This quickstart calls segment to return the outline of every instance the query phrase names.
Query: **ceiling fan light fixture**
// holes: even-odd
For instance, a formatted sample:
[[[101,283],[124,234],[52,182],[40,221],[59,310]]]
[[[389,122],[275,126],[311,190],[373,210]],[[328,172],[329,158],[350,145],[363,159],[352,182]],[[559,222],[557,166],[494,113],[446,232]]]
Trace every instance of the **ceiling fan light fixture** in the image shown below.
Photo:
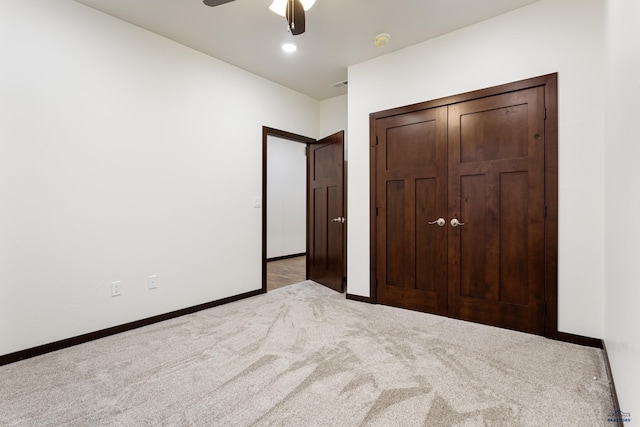
[[[284,17],[286,13],[287,0],[274,0],[269,9],[273,12]],[[314,4],[316,0],[300,0],[303,7],[304,11],[308,11]]]
[[[292,53],[296,51],[297,50],[297,46],[293,43],[285,43],[281,45],[281,49],[285,52],[288,53]]]

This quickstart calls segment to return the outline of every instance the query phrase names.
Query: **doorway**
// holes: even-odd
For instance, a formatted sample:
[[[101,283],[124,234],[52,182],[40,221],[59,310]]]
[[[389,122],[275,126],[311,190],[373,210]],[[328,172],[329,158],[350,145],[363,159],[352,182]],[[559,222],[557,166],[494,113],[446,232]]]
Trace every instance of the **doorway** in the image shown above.
[[[372,190],[372,294],[377,302],[542,335],[556,328],[557,188],[557,126],[556,75],[554,74],[442,99],[372,114],[371,186]]]
[[[263,130],[262,249],[262,288],[265,292],[286,284],[292,284],[308,279],[315,281],[339,292],[343,292],[346,266],[344,237],[345,233],[344,195],[344,134],[340,132],[317,141],[307,137],[263,126]],[[279,164],[273,159],[277,154],[280,158]],[[304,193],[304,206],[300,200]],[[304,277],[301,268],[304,263]]]
[[[297,232],[290,234],[288,238],[282,238],[280,243],[269,246],[269,217],[268,212],[270,208],[268,187],[269,183],[269,153],[270,141],[276,140],[282,142],[290,142],[289,146],[280,143],[281,150],[288,156],[295,150],[295,145],[299,145],[301,150],[305,150],[315,139],[272,128],[263,127],[263,174],[262,197],[262,288],[264,292],[289,284],[295,283],[309,278],[307,258],[307,232],[306,228],[308,203],[306,192],[306,182],[303,183],[304,198],[302,211],[297,211],[296,215],[304,216],[295,220],[302,220],[304,225],[303,250],[295,249],[291,252],[292,248],[299,247]],[[302,168],[305,172],[304,181],[306,181],[306,154],[298,160],[288,159],[297,162],[293,167],[297,169]],[[275,212],[281,212],[285,215],[290,215],[290,206],[283,206]],[[272,227],[272,232],[277,232],[283,225]],[[278,220],[278,224],[283,224],[288,218],[284,217]],[[282,203],[289,205],[297,202],[293,200]],[[268,270],[271,265],[273,271],[269,274]],[[299,257],[303,257],[302,263]],[[287,257],[292,255],[291,260]],[[304,270],[300,271],[302,266]],[[287,178],[286,174],[283,179]]]
[[[271,135],[267,135],[267,202],[265,206],[267,217],[267,292],[281,287],[301,282],[306,279],[307,201],[306,194],[307,160],[306,156],[307,144]]]

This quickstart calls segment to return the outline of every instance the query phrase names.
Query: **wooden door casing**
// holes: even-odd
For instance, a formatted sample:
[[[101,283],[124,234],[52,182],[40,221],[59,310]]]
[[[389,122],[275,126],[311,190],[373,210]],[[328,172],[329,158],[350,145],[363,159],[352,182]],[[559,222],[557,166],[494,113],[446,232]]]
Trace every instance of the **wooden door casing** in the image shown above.
[[[371,114],[371,296],[372,301],[553,337],[558,337],[557,326],[557,74],[543,76],[446,98]],[[415,261],[411,256],[421,244],[411,240],[426,225],[419,220],[414,230],[405,230],[386,217],[403,218],[407,225],[419,215],[410,213],[420,202],[414,193],[419,181],[408,184],[396,178],[404,173],[396,169],[390,174],[383,145],[389,135],[388,130],[404,120],[408,123],[424,111],[445,109],[447,127],[444,181],[447,207],[429,222],[442,215],[447,224],[441,231],[445,236],[444,265],[445,289],[440,294],[445,296],[445,302],[436,306],[423,294],[401,290],[414,279],[411,274]],[[392,277],[400,272],[405,276],[402,286],[388,283],[388,266],[390,261],[395,264]],[[414,201],[397,206],[400,198],[392,195],[408,191]],[[431,237],[427,239],[433,247],[441,248],[441,243]],[[465,224],[454,228],[449,223],[454,218]],[[414,171],[405,177],[410,181],[420,175]],[[390,232],[396,236],[391,247],[387,238]],[[424,135],[410,138],[426,140]],[[395,198],[390,205],[388,194]],[[407,296],[418,301],[406,301]]]

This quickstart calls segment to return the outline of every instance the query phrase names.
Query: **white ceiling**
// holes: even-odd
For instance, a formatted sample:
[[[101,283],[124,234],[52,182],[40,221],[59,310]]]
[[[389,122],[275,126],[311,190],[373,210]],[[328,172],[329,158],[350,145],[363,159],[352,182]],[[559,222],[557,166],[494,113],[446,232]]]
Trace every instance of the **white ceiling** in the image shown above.
[[[81,3],[190,47],[319,100],[326,99],[346,93],[345,86],[335,88],[330,85],[347,79],[347,67],[493,17],[532,3],[538,0],[319,0],[306,14],[306,33],[293,37],[288,31],[285,18],[273,13],[268,8],[272,0],[238,0],[212,8],[204,5],[201,0],[75,0]],[[377,48],[373,42],[376,35],[383,32],[391,34],[391,43],[385,48]],[[286,54],[279,48],[284,41],[295,41],[299,50],[293,54]]]

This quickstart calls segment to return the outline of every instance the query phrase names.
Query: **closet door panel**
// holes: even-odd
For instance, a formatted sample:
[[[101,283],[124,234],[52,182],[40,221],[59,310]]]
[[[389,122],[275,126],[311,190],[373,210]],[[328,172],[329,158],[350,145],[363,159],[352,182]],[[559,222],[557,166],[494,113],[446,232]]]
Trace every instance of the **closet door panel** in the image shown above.
[[[448,138],[449,162],[449,215],[465,225],[450,227],[448,240],[449,274],[449,316],[535,333],[542,333],[544,329],[543,305],[544,301],[544,168],[544,93],[542,88],[532,88],[455,104],[449,106]]]
[[[380,303],[440,314],[447,314],[447,295],[446,227],[428,223],[446,215],[447,207],[446,191],[447,167],[446,131],[446,106],[382,119],[376,121],[375,167],[376,171],[376,266],[377,298]]]

